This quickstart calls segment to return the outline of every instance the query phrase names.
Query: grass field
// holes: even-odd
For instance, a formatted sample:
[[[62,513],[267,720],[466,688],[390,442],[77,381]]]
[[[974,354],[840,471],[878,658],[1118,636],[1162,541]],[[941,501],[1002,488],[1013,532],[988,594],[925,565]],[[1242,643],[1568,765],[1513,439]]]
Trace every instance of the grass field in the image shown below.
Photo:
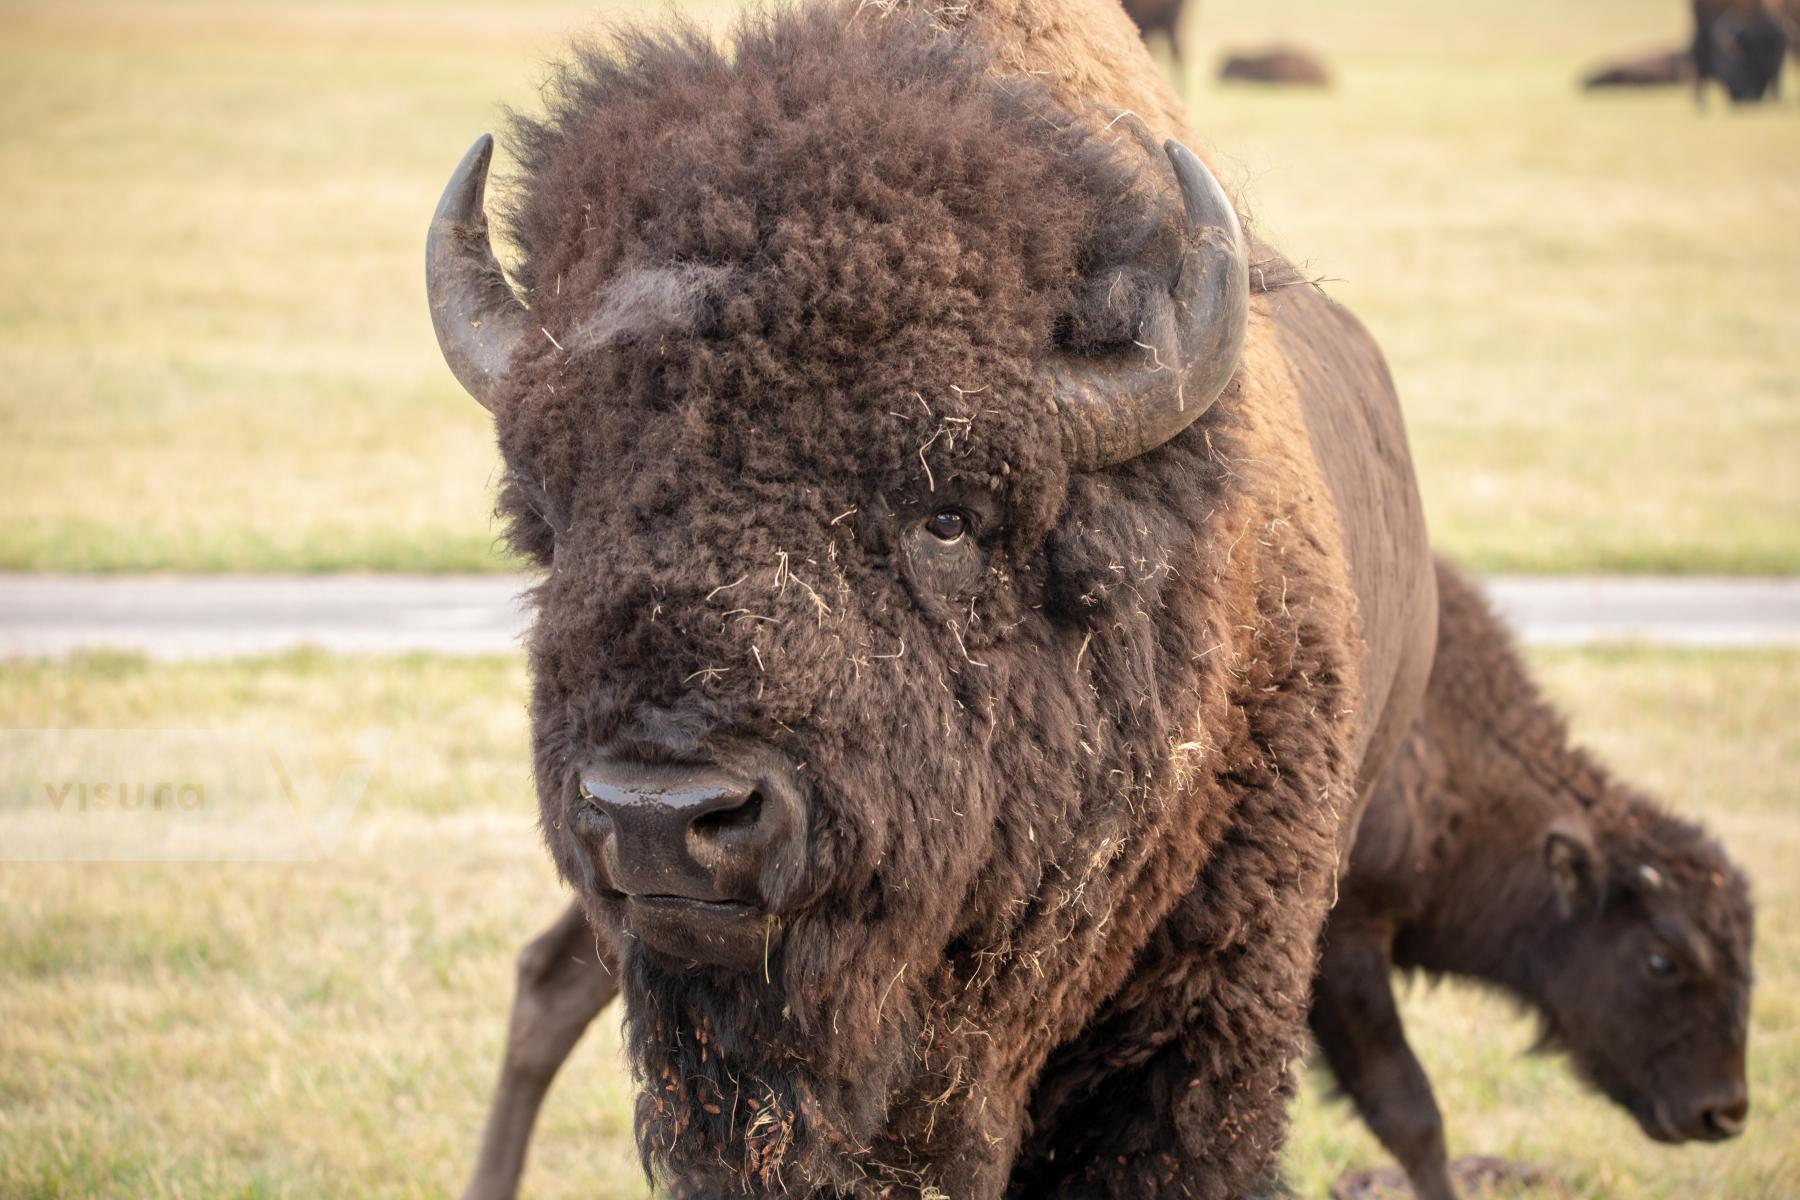
[[[513,661],[335,659],[306,655],[231,665],[158,666],[107,656],[16,667],[0,678],[0,727],[296,729],[311,739],[328,776],[358,729],[385,727],[389,748],[345,842],[328,861],[297,864],[0,864],[0,1196],[13,1197],[432,1197],[455,1193],[467,1164],[498,1055],[515,946],[557,912],[561,898],[533,833],[526,769],[522,668]],[[1646,1142],[1627,1118],[1579,1090],[1556,1061],[1522,1058],[1532,1027],[1502,1002],[1455,985],[1411,991],[1405,1004],[1414,1041],[1435,1076],[1456,1151],[1504,1153],[1557,1171],[1573,1196],[1624,1200],[1792,1197],[1800,1182],[1800,825],[1790,786],[1800,768],[1800,653],[1619,652],[1540,655],[1537,663],[1589,742],[1718,832],[1755,879],[1760,908],[1750,1132],[1725,1147],[1669,1150]],[[608,1019],[565,1072],[547,1107],[531,1194],[621,1200],[644,1195],[628,1137],[629,1085]],[[1381,1163],[1381,1155],[1343,1107],[1326,1101],[1310,1075],[1287,1162],[1302,1195],[1316,1198],[1344,1166]]]
[[[618,2],[482,2],[13,0],[0,10],[0,167],[8,181],[8,233],[0,258],[0,567],[76,569],[492,569],[492,455],[484,414],[456,390],[432,347],[418,270],[424,223],[445,174],[476,131],[495,126],[501,102],[531,108],[534,84],[566,33],[623,10]],[[1450,7],[1418,0],[1203,0],[1188,91],[1203,135],[1263,229],[1369,320],[1399,376],[1438,543],[1481,568],[1790,571],[1800,566],[1800,222],[1800,112],[1792,102],[1755,111],[1697,113],[1686,94],[1584,98],[1573,80],[1591,60],[1680,37],[1682,0],[1478,0]],[[1268,94],[1201,81],[1220,45],[1298,36],[1328,57],[1340,81],[1325,94]]]

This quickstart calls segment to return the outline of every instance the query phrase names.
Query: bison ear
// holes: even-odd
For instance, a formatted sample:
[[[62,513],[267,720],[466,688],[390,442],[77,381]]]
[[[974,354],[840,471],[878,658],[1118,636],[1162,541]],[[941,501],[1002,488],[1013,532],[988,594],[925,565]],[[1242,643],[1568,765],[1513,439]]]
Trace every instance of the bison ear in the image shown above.
[[[1549,826],[1544,839],[1544,860],[1556,892],[1559,911],[1566,918],[1582,911],[1598,911],[1603,898],[1603,875],[1599,857],[1590,832],[1582,822],[1560,818]]]

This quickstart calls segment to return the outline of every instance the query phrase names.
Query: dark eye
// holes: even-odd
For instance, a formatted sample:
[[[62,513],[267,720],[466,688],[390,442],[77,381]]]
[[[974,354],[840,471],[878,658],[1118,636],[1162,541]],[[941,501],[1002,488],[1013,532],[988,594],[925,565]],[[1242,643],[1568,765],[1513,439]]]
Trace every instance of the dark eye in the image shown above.
[[[1645,965],[1651,975],[1660,978],[1667,978],[1673,976],[1675,972],[1675,966],[1671,959],[1662,953],[1653,951],[1646,956]]]
[[[944,542],[954,542],[961,538],[968,530],[970,522],[966,513],[959,509],[950,508],[936,510],[927,520],[926,527],[933,536]]]

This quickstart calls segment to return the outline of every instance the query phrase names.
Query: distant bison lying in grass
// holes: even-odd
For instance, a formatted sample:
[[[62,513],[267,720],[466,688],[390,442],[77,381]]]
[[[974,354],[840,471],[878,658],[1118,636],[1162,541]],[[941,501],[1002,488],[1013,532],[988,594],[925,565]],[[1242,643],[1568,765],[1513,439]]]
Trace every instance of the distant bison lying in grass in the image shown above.
[[[1629,59],[1603,65],[1592,70],[1583,80],[1583,86],[1590,90],[1609,88],[1640,88],[1677,85],[1693,81],[1697,74],[1691,49],[1685,47],[1645,54]]]
[[[1317,57],[1297,46],[1275,45],[1256,51],[1234,52],[1223,59],[1219,72],[1220,80],[1281,85],[1328,86],[1330,82],[1329,71]]]
[[[1468,582],[1441,566],[1439,645],[1425,710],[1371,801],[1326,932],[1310,1023],[1333,1071],[1377,1136],[1402,1164],[1422,1200],[1451,1199],[1442,1122],[1423,1070],[1407,1044],[1391,992],[1391,968],[1464,976],[1495,985],[1541,1014],[1545,1044],[1563,1049],[1582,1076],[1632,1115],[1658,1141],[1719,1140],[1737,1135],[1746,1118],[1745,1043],[1751,979],[1752,910],[1745,880],[1713,840],[1617,780],[1569,742],[1563,721],[1539,696],[1500,625]]]

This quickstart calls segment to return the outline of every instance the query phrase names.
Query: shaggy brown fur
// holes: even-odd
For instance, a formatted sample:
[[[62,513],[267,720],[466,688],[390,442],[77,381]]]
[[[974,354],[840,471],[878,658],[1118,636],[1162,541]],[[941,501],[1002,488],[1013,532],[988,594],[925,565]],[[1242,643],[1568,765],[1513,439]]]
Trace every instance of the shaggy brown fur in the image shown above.
[[[1238,377],[1209,413],[1164,447],[1106,472],[1071,475],[1033,367],[1055,345],[1100,352],[1126,336],[1094,278],[1173,255],[1177,222],[1152,150],[1177,109],[1115,5],[1025,0],[977,8],[954,30],[945,11],[815,8],[749,21],[727,56],[696,33],[633,34],[581,52],[550,89],[547,116],[517,123],[524,170],[509,224],[523,256],[519,277],[543,336],[515,355],[497,410],[513,542],[547,568],[529,641],[536,773],[549,849],[598,929],[622,930],[620,897],[595,885],[594,845],[577,820],[579,771],[600,747],[680,742],[718,761],[773,750],[803,764],[811,815],[805,870],[759,883],[782,927],[765,977],[665,960],[631,937],[618,944],[644,1164],[672,1195],[1238,1196],[1270,1182],[1338,840],[1411,713],[1429,661],[1433,587],[1393,388],[1365,332],[1308,288],[1259,300]],[[927,569],[909,539],[944,504],[968,510],[977,526],[959,570]],[[1292,277],[1273,257],[1258,265],[1264,284]]]
[[[1325,87],[1331,83],[1329,71],[1315,55],[1298,47],[1277,45],[1260,50],[1230,53],[1224,58],[1219,69],[1219,79],[1228,81]]]
[[[1310,1021],[1339,1081],[1426,1200],[1450,1200],[1442,1123],[1422,1070],[1406,1044],[1390,990],[1390,967],[1460,975],[1496,985],[1541,1014],[1547,1041],[1567,1051],[1575,1068],[1659,1140],[1728,1137],[1742,1119],[1745,1037],[1751,975],[1752,911],[1744,877],[1698,827],[1672,816],[1570,745],[1564,721],[1540,697],[1501,626],[1469,583],[1441,565],[1439,649],[1424,712],[1370,803],[1327,933]]]

